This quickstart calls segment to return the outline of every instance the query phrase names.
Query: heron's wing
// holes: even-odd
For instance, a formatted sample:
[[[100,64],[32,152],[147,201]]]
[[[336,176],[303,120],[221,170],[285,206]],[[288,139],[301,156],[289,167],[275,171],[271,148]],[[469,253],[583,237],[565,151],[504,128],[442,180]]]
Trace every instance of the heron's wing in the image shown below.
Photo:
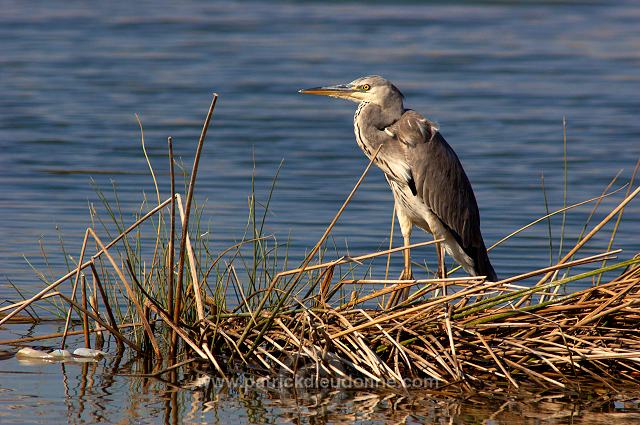
[[[417,190],[412,171],[409,165],[402,156],[394,154],[397,150],[397,146],[390,145],[385,145],[376,159],[376,163],[383,171],[387,177],[400,183],[408,185],[414,196],[417,195]]]
[[[468,253],[475,248],[485,247],[481,236],[478,206],[470,183],[456,154],[439,132],[435,125],[415,111],[406,111],[398,121],[388,128],[388,132],[393,133],[395,138],[401,142],[397,144],[404,154],[404,160],[409,167],[416,185],[417,195],[451,232],[463,249]]]
[[[388,135],[395,137],[404,144],[410,147],[414,147],[431,140],[438,130],[437,126],[418,113],[412,110],[406,110],[399,120],[385,130]]]
[[[361,147],[370,159],[373,150],[380,146],[380,150],[375,159],[376,165],[384,172],[388,179],[395,181],[403,185],[408,185],[414,195],[417,195],[417,191],[414,178],[409,164],[405,159],[403,148],[389,128],[383,130],[373,127],[365,130],[366,137],[369,146],[363,144]]]

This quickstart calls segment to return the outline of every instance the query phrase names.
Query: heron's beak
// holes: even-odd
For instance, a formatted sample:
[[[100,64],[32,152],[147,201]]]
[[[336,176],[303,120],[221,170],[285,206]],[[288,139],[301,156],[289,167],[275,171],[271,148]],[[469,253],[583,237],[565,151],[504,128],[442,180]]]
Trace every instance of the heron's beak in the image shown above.
[[[317,87],[306,89],[299,90],[299,93],[303,94],[307,94],[327,96],[341,98],[350,98],[355,91],[351,86],[342,84],[344,85],[338,85],[322,87]]]

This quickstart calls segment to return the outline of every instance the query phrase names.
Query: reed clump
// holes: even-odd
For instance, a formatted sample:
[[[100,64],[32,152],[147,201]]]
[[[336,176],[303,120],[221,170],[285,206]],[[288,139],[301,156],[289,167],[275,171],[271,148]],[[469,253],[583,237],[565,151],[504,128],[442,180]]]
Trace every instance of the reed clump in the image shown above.
[[[40,292],[20,302],[0,308],[0,324],[42,320],[33,314],[34,304],[57,300],[66,317],[63,333],[0,342],[18,345],[58,337],[64,350],[67,335],[83,334],[87,348],[91,346],[90,334],[112,336],[119,350],[130,349],[132,354],[150,359],[156,366],[150,377],[195,366],[228,379],[242,372],[273,379],[280,385],[359,387],[405,390],[411,387],[510,390],[531,388],[577,390],[598,386],[614,390],[622,384],[637,384],[640,377],[640,256],[618,261],[619,250],[612,249],[613,237],[625,206],[640,192],[630,181],[624,199],[552,266],[489,283],[481,276],[402,280],[354,278],[354,270],[365,261],[402,251],[403,247],[327,260],[327,239],[371,167],[371,161],[324,233],[297,268],[280,259],[287,246],[263,231],[272,188],[263,214],[258,213],[254,192],[250,198],[247,232],[240,242],[220,252],[211,253],[202,237],[199,218],[201,213],[194,201],[198,164],[218,97],[214,95],[200,136],[184,196],[176,191],[172,141],[169,137],[170,196],[163,201],[151,162],[147,159],[156,190],[156,200],[146,202],[136,220],[128,224],[115,212],[110,214],[119,232],[103,240],[98,231],[99,220],[96,215],[94,226],[88,228],[76,263],[67,274],[47,284]],[[616,224],[608,249],[596,255],[578,257],[583,246],[616,217]],[[154,236],[151,260],[142,260],[142,227],[150,224]],[[555,211],[510,234],[500,242],[547,218],[592,201],[597,203],[610,194],[609,186],[601,196]],[[409,298],[391,308],[384,308],[384,298],[405,287],[414,290]],[[568,293],[564,289],[569,283],[593,281],[587,289]],[[539,277],[534,285],[523,285],[524,281]],[[439,243],[431,240],[412,247]],[[95,346],[102,346],[102,339],[94,338]]]

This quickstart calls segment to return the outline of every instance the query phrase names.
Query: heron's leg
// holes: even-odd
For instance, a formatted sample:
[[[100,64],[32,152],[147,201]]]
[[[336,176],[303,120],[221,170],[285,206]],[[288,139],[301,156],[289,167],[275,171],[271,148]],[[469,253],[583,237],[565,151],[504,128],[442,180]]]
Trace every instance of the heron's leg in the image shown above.
[[[444,243],[440,242],[435,244],[437,253],[438,261],[438,278],[443,279],[447,278],[447,274],[445,260],[445,248]],[[443,282],[443,295],[446,296],[447,294],[447,290],[446,283]]]
[[[411,240],[412,228],[413,224],[406,213],[402,207],[396,203],[396,212],[401,229],[401,234],[402,232],[404,246],[407,247],[411,245],[410,238]],[[413,278],[411,266],[410,253],[410,249],[406,248],[408,249],[403,250],[404,262],[404,268],[400,279],[408,280]]]
[[[410,239],[412,231],[412,224],[408,216],[404,212],[401,206],[396,203],[396,215],[397,215],[403,237],[403,242],[405,247],[410,246]],[[390,308],[407,299],[411,288],[405,288],[393,292],[390,296],[389,300],[387,304],[387,308]],[[404,260],[404,266],[403,271],[399,278],[401,280],[413,280],[414,278],[412,273],[410,257],[410,249],[403,250]]]
[[[441,242],[436,243],[436,247],[438,262],[438,277],[442,279],[447,278],[447,273],[445,259],[445,252],[446,252],[444,244]]]
[[[411,263],[410,249],[406,248],[408,249],[403,250],[404,260],[404,268],[402,273],[401,278],[406,280],[413,279]],[[404,246],[407,247],[411,245],[410,238],[410,230],[408,235],[403,235]]]

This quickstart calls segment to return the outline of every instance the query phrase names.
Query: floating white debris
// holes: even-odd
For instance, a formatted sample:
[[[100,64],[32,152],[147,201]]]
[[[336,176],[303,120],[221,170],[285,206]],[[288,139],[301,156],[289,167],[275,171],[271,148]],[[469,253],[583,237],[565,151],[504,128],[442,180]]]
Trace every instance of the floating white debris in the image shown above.
[[[19,350],[16,354],[17,358],[34,359],[42,359],[49,360],[55,358],[50,354],[40,350],[36,350],[28,347],[26,347]]]
[[[185,385],[187,388],[192,389],[202,388],[208,386],[211,381],[211,377],[207,376],[208,375],[203,375],[190,382]]]
[[[74,349],[73,355],[79,357],[95,358],[99,358],[107,355],[108,353],[98,350],[86,348],[79,348],[75,350]]]
[[[50,352],[50,355],[57,360],[60,359],[68,359],[73,357],[73,355],[67,350],[66,350],[57,349]]]

